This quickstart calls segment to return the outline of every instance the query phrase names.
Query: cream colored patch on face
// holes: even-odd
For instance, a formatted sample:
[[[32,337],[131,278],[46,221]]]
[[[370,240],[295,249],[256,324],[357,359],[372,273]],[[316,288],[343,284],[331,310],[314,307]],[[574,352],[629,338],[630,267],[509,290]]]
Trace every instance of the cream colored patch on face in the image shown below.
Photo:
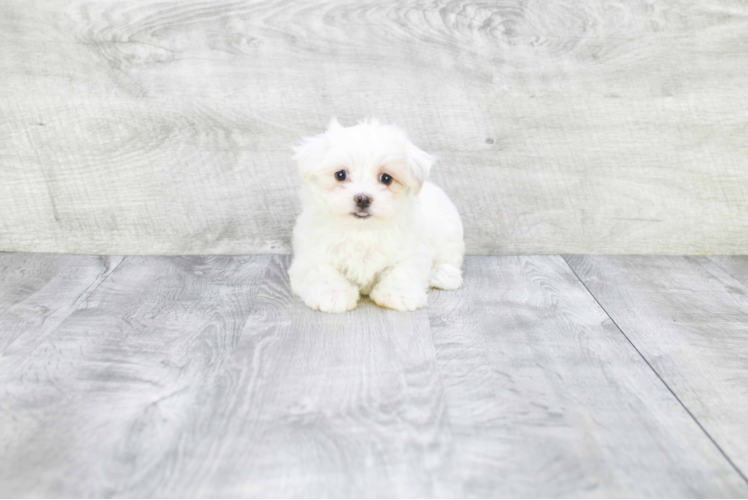
[[[391,191],[395,194],[398,194],[403,191],[406,187],[404,183],[400,181],[398,173],[398,169],[389,167],[385,165],[380,168],[377,174],[377,179],[380,179],[382,174],[389,174],[392,178],[392,183],[388,185],[380,182],[384,187]]]
[[[404,184],[399,181],[393,176],[393,180],[391,184],[386,187],[395,194],[398,194],[403,191],[406,187]]]
[[[346,185],[346,183],[350,182],[350,173],[345,181],[338,181],[335,176],[336,172],[346,169],[340,168],[335,169],[330,169],[316,173],[316,181],[319,186],[328,191],[331,191],[335,189],[339,189]]]
[[[402,180],[407,172],[406,165],[399,165],[399,162],[386,162],[368,169],[365,165],[348,167],[340,163],[334,163],[314,172],[312,181],[319,190],[319,195],[333,214],[340,216],[353,216],[360,211],[355,200],[357,195],[362,194],[368,196],[371,201],[366,211],[371,218],[377,218],[388,219],[394,216],[400,208],[402,198],[407,192],[408,184]],[[385,184],[379,180],[384,172],[392,177],[391,184]],[[337,179],[336,173],[342,170],[347,171],[346,179],[342,181]]]

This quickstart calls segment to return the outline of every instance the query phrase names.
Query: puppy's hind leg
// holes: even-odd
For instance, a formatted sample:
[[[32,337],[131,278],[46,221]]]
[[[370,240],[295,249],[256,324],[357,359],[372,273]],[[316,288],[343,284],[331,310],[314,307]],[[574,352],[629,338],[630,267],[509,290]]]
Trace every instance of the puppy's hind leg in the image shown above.
[[[432,288],[436,288],[444,290],[455,290],[460,288],[463,284],[462,271],[453,265],[448,263],[438,263],[431,269],[429,280],[429,286]]]

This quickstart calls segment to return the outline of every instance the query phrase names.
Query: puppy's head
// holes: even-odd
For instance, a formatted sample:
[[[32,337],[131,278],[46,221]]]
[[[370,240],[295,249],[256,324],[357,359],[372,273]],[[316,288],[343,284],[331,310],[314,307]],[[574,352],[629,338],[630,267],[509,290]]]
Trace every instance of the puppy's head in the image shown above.
[[[302,181],[311,188],[311,192],[325,204],[333,215],[362,221],[376,219],[385,220],[394,217],[408,200],[417,194],[426,180],[433,161],[432,157],[411,143],[403,132],[394,126],[381,124],[375,120],[363,122],[351,127],[342,127],[337,119],[333,119],[325,132],[317,136],[305,138],[303,143],[294,150]]]

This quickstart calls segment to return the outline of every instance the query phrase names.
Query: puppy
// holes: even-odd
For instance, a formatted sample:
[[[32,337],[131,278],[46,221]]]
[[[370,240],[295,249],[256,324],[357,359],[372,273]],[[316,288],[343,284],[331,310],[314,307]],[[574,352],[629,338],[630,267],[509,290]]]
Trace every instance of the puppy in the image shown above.
[[[289,273],[292,290],[312,309],[327,312],[344,312],[355,308],[361,294],[367,295],[380,306],[400,311],[411,311],[426,306],[429,287],[451,290],[461,287],[464,249],[462,222],[455,206],[441,189],[427,180],[434,159],[409,141],[404,133],[396,127],[370,120],[351,127],[344,127],[334,118],[324,133],[306,138],[294,151],[303,185],[300,193],[303,210],[296,222],[293,233],[294,258]]]

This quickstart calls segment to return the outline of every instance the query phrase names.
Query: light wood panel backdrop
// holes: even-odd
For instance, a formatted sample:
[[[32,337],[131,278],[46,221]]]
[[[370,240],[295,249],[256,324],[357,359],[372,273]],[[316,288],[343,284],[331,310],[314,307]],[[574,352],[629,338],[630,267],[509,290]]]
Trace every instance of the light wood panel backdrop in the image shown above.
[[[298,207],[294,192],[297,182],[289,148],[300,135],[318,132],[333,114],[347,124],[371,115],[403,126],[417,144],[440,158],[432,176],[453,198],[464,217],[468,253],[747,253],[748,241],[748,4],[740,1],[706,0],[701,2],[556,0],[440,1],[68,1],[5,0],[0,9],[0,250],[96,253],[288,253],[290,229]]]

